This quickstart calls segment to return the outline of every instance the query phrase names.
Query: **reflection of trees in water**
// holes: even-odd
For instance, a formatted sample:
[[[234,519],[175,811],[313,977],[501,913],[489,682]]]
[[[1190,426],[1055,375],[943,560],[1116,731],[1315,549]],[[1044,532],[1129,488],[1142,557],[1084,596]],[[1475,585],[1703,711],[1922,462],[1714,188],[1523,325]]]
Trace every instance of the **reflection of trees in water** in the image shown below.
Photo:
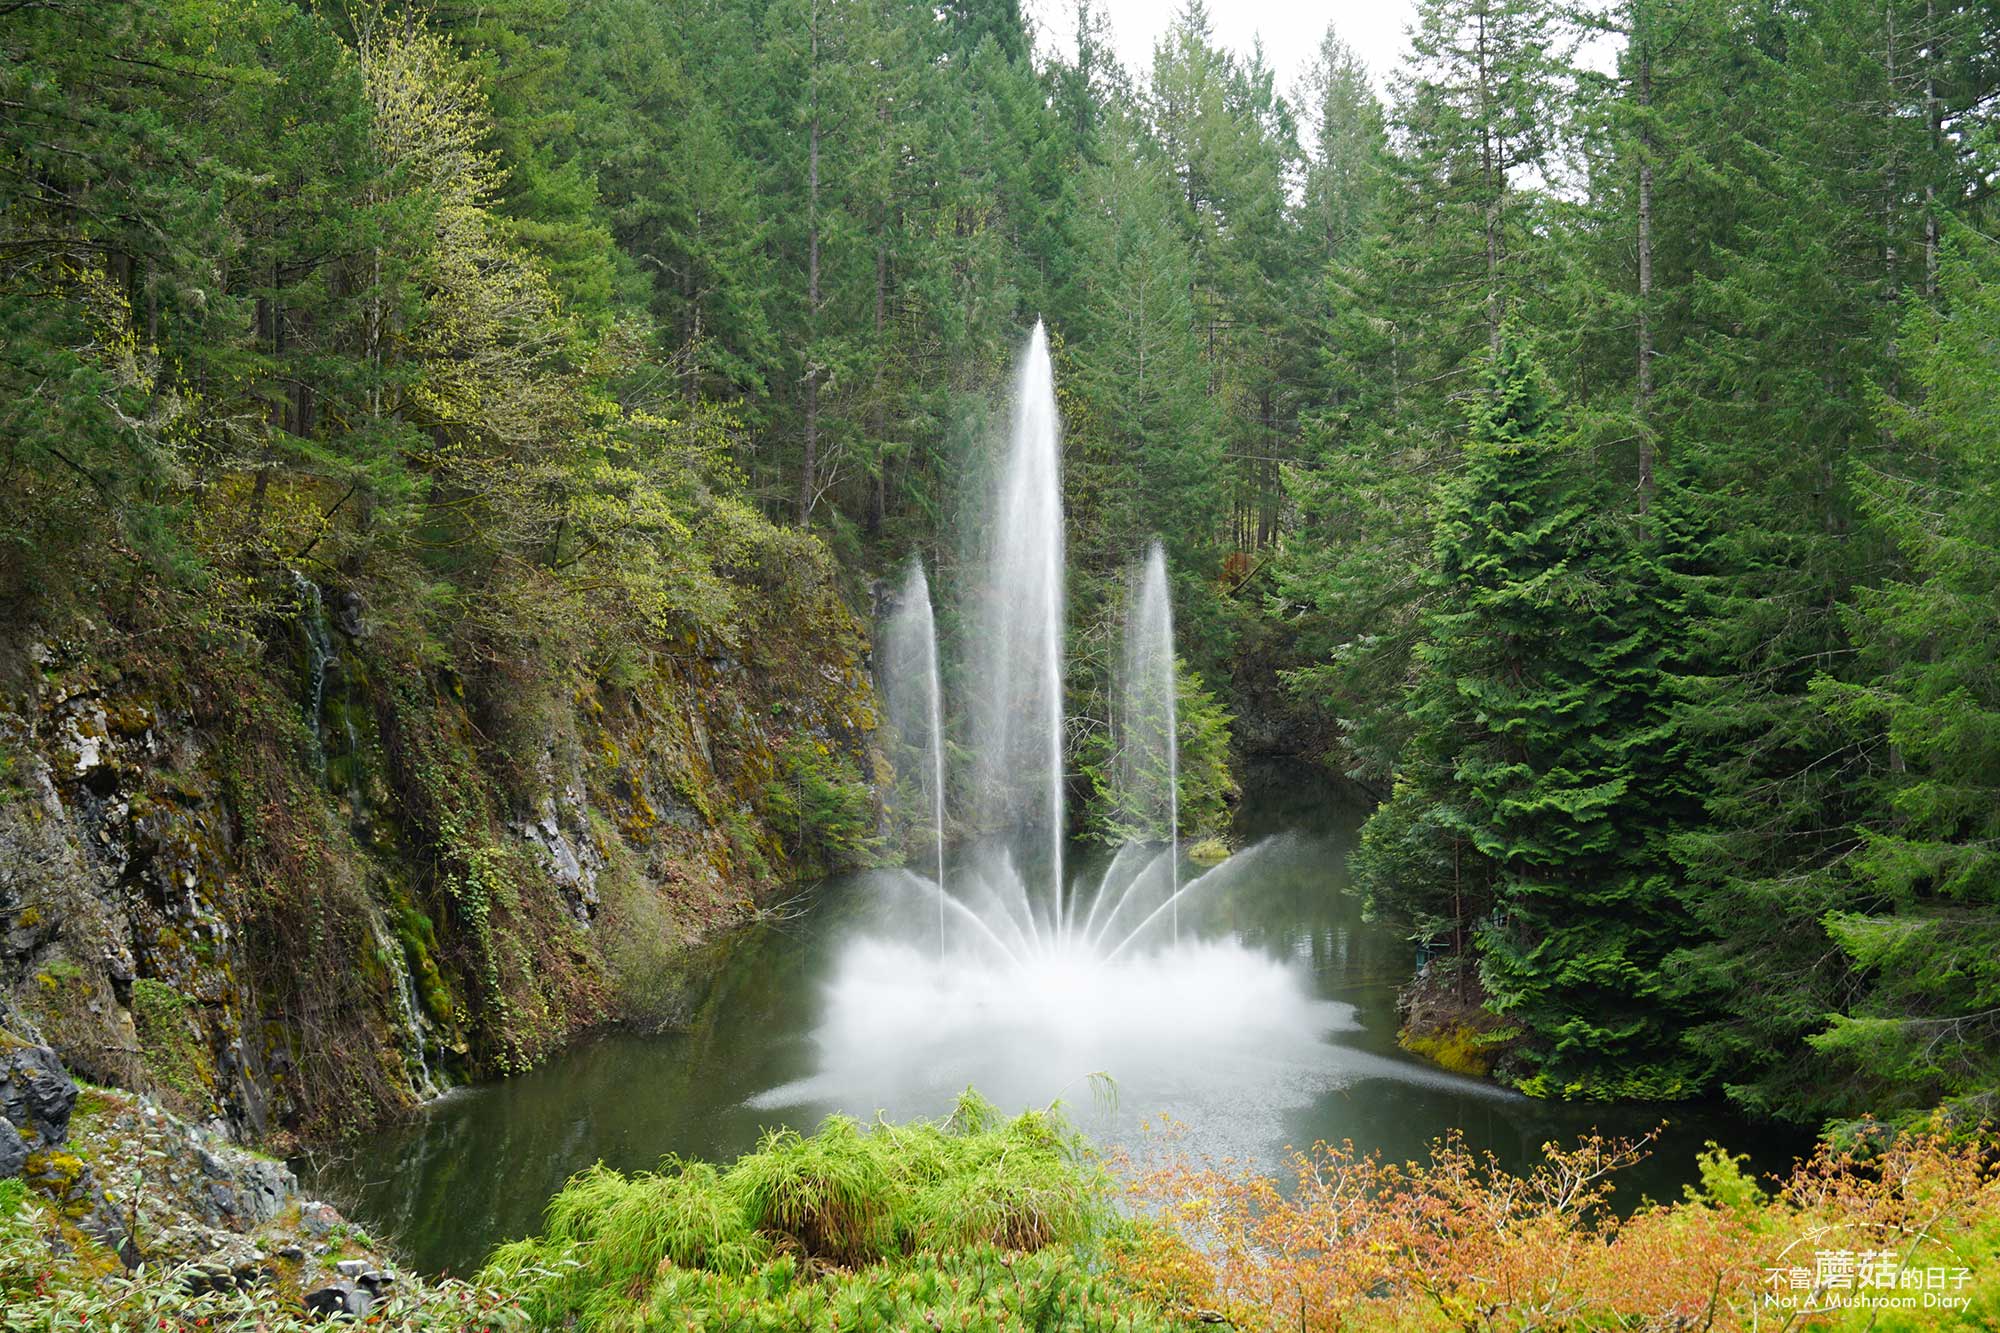
[[[598,1160],[625,1171],[651,1168],[665,1152],[727,1160],[752,1147],[763,1125],[806,1118],[798,1109],[750,1110],[743,1100],[813,1073],[817,1054],[810,1039],[842,941],[873,918],[898,909],[875,879],[830,880],[794,902],[797,912],[746,931],[688,968],[706,980],[689,997],[685,1030],[663,1039],[618,1035],[572,1050],[539,1071],[452,1099],[344,1161],[327,1161],[310,1181],[366,1227],[395,1239],[416,1267],[466,1272],[497,1242],[537,1230],[545,1203],[571,1175]],[[1594,1125],[1611,1134],[1638,1135],[1666,1116],[1676,1122],[1652,1159],[1621,1175],[1616,1201],[1627,1208],[1643,1194],[1672,1198],[1694,1175],[1694,1152],[1710,1137],[1773,1167],[1793,1143],[1700,1108],[1614,1108],[1545,1103],[1458,1090],[1447,1077],[1395,1049],[1393,997],[1414,959],[1395,928],[1362,921],[1360,903],[1346,891],[1345,862],[1361,813],[1327,798],[1327,785],[1309,768],[1287,765],[1263,780],[1252,770],[1237,837],[1248,848],[1262,833],[1293,833],[1243,861],[1194,904],[1205,930],[1228,930],[1255,951],[1296,959],[1311,970],[1317,995],[1355,1006],[1365,1030],[1339,1033],[1329,1061],[1336,1082],[1283,1105],[1256,1135],[1271,1148],[1346,1137],[1395,1159],[1423,1156],[1432,1140],[1456,1125],[1475,1151],[1489,1149],[1512,1168],[1537,1158],[1543,1141],[1571,1142]],[[1110,862],[1106,852],[1074,859],[1076,879],[1095,884]],[[1137,1083],[1126,1083],[1125,1119],[1151,1112]]]
[[[480,1262],[491,1245],[538,1230],[543,1207],[571,1176],[599,1160],[625,1171],[651,1169],[667,1152],[730,1158],[754,1146],[759,1119],[738,1105],[748,1092],[795,1075],[816,997],[811,980],[819,923],[794,921],[746,931],[690,969],[706,979],[690,998],[685,1030],[660,1038],[616,1034],[573,1048],[539,1070],[500,1083],[458,1093],[352,1155],[318,1162],[308,1180],[370,1231],[390,1237],[416,1267],[466,1272]]]

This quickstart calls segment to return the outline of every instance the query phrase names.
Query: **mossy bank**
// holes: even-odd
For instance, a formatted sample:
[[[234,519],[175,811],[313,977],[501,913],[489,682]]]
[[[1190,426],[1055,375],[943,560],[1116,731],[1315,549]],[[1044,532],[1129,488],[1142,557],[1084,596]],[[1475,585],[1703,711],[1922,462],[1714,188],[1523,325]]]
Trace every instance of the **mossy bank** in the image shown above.
[[[0,1028],[51,1046],[80,1078],[142,1091],[196,1120],[220,1117],[238,1138],[271,1144],[356,1131],[452,1083],[524,1070],[583,1030],[611,1022],[672,1024],[699,944],[752,914],[778,885],[865,857],[877,820],[866,644],[815,541],[757,523],[719,582],[732,598],[729,619],[676,629],[588,658],[421,640],[378,583],[277,571],[253,588],[249,632],[225,637],[174,626],[75,620],[58,633],[6,644],[0,670]]]

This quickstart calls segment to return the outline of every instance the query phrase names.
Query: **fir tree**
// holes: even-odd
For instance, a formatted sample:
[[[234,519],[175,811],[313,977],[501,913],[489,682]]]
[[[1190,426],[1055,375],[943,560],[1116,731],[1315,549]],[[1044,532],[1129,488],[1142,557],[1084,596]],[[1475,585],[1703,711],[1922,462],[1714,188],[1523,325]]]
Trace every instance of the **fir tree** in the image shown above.
[[[1878,795],[1849,869],[1848,901],[1823,919],[1853,973],[1839,1011],[1810,1044],[1833,1067],[1822,1103],[1835,1114],[1912,1117],[1941,1102],[1964,1124],[1991,1119],[2000,1107],[2000,673],[2000,601],[2000,457],[1993,445],[2000,432],[2000,256],[1986,237],[1961,229],[1939,263],[1940,308],[1914,311],[1902,334],[1911,380],[1909,397],[1884,404],[1887,425],[1912,447],[1900,467],[1857,469],[1864,510],[1894,539],[1906,566],[1898,576],[1858,596],[1848,618],[1869,670],[1861,683],[1825,676],[1814,694],[1848,726],[1881,736],[1887,761],[1877,772]]]
[[[1511,340],[1506,340],[1471,419],[1463,469],[1447,493],[1436,528],[1435,599],[1417,655],[1420,674],[1409,701],[1417,765],[1390,805],[1389,827],[1408,850],[1371,867],[1378,899],[1412,895],[1432,937],[1463,950],[1472,914],[1490,908],[1475,929],[1479,968],[1490,1009],[1517,1022],[1524,1035],[1518,1081],[1528,1092],[1569,1097],[1682,1096],[1695,1092],[1692,1063],[1680,1053],[1674,1013],[1661,994],[1658,963],[1683,934],[1683,917],[1664,868],[1641,764],[1661,740],[1657,639],[1628,546],[1599,520],[1602,498],[1552,408],[1540,373]]]

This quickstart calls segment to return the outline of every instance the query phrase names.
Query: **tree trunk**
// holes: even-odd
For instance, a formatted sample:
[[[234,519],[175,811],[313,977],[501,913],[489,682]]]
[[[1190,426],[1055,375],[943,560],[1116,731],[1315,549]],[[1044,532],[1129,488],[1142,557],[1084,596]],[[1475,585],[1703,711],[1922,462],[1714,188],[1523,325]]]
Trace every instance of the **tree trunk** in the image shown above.
[[[1938,162],[1943,153],[1942,116],[1936,89],[1936,50],[1938,38],[1935,0],[1926,0],[1926,28],[1924,36],[1925,96],[1925,113],[1932,158],[1926,169],[1924,236],[1925,260],[1925,295],[1927,300],[1935,299],[1939,241],[1935,180]]]
[[[818,319],[821,304],[819,206],[821,125],[817,106],[818,5],[813,6],[810,42],[812,77],[808,183],[808,318],[805,375],[805,411],[803,452],[798,500],[798,523],[808,528],[815,499],[819,422],[818,366],[816,362]]]
[[[1486,16],[1482,12],[1478,19],[1477,55],[1479,72],[1482,170],[1487,286],[1487,317],[1490,349],[1497,361],[1500,350],[1504,305],[1499,286],[1501,213],[1491,83],[1491,72],[1487,47]]]
[[[1635,6],[1633,43],[1636,50],[1636,91],[1640,117],[1637,217],[1637,312],[1636,414],[1638,427],[1638,513],[1647,514],[1654,491],[1655,447],[1650,415],[1653,387],[1653,347],[1650,321],[1653,280],[1652,229],[1654,175],[1650,113],[1652,97],[1652,61],[1645,25],[1644,0]]]
[[[870,535],[878,534],[886,518],[886,476],[888,461],[886,446],[886,403],[884,397],[884,361],[885,295],[887,271],[887,223],[885,210],[877,242],[873,321],[874,343],[874,370],[871,397],[871,433],[874,458],[874,475],[867,530]]]

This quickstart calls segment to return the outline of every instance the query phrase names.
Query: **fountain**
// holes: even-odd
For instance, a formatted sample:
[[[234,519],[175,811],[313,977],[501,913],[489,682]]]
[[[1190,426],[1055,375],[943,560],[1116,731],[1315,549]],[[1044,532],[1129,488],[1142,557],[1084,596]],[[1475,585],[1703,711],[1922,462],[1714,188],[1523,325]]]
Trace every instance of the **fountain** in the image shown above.
[[[946,939],[945,809],[946,793],[945,743],[936,628],[929,587],[922,562],[914,557],[883,633],[878,674],[888,720],[898,740],[916,762],[901,764],[924,800],[934,840],[938,915],[938,944],[941,953]]]
[[[1313,996],[1311,976],[1295,956],[1248,944],[1232,921],[1296,852],[1281,838],[1260,843],[1191,878],[1180,874],[1174,645],[1165,554],[1155,542],[1135,564],[1128,590],[1114,720],[1116,824],[1125,836],[1116,850],[1065,857],[1064,548],[1058,416],[1047,336],[1037,325],[1022,359],[1009,437],[987,501],[983,546],[970,562],[963,638],[941,654],[930,587],[919,564],[909,567],[884,627],[876,669],[907,791],[922,792],[939,849],[921,874],[911,866],[868,876],[869,891],[851,900],[813,1024],[817,1073],[768,1088],[744,1103],[757,1112],[804,1107],[935,1115],[969,1083],[1006,1108],[1044,1104],[1101,1070],[1148,1110],[1177,1110],[1231,1096],[1240,1103],[1225,1119],[1242,1135],[1277,1134],[1277,1118],[1334,1083],[1389,1063],[1325,1041],[1329,1034],[1355,1029],[1353,1007]],[[969,743],[968,756],[947,785],[946,718]],[[953,827],[969,836],[947,856],[942,848],[948,789]],[[939,658],[947,655],[959,705],[941,696]]]
[[[1134,572],[1126,614],[1124,668],[1119,678],[1118,800],[1132,832],[1128,844],[1091,891],[1066,883],[1063,666],[1064,566],[1059,421],[1047,334],[1038,323],[1022,359],[1007,451],[993,493],[972,618],[977,636],[964,653],[960,677],[969,688],[973,755],[966,824],[985,834],[948,885],[944,857],[945,752],[936,620],[923,566],[913,560],[884,628],[878,675],[891,726],[900,741],[906,786],[927,794],[938,848],[934,877],[920,890],[936,898],[938,955],[958,942],[1015,966],[1060,956],[1079,962],[1117,956],[1144,938],[1164,916],[1178,941],[1180,884],[1172,631],[1164,553],[1157,542]]]
[[[1008,1113],[1066,1102],[1066,1115],[1095,1145],[1146,1155],[1156,1114],[1171,1116],[1190,1151],[1275,1170],[1284,1145],[1352,1137],[1399,1159],[1449,1127],[1467,1128],[1503,1150],[1531,1151],[1559,1123],[1587,1129],[1604,1108],[1574,1109],[1575,1121],[1551,1122],[1552,1109],[1405,1057],[1394,1048],[1394,986],[1407,972],[1407,942],[1364,918],[1342,875],[1360,816],[1291,774],[1245,801],[1236,830],[1249,844],[1215,868],[1182,879],[1178,849],[1175,666],[1167,561],[1157,546],[1134,553],[1109,718],[1118,847],[1065,846],[1061,448],[1047,340],[1038,328],[1024,355],[1010,437],[997,442],[975,550],[947,576],[912,562],[887,598],[874,667],[884,706],[885,750],[899,763],[899,822],[918,829],[908,866],[840,876],[742,934],[687,1036],[613,1038],[567,1058],[559,1075],[507,1081],[477,1096],[448,1099],[371,1190],[400,1237],[433,1227],[435,1262],[474,1263],[497,1241],[534,1229],[549,1193],[596,1160],[634,1171],[668,1151],[722,1159],[754,1147],[769,1126],[809,1127],[825,1116],[945,1117],[968,1085]],[[1100,1072],[1115,1081],[1116,1101],[1098,1098]],[[468,1187],[492,1206],[463,1207]]]

